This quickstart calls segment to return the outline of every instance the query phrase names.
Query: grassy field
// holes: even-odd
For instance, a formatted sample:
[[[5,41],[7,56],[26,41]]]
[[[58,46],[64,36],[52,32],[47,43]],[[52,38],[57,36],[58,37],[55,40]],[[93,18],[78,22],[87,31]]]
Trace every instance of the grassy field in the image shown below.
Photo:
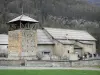
[[[0,70],[0,75],[100,75],[100,71],[94,71],[86,70],[88,71],[84,70]]]

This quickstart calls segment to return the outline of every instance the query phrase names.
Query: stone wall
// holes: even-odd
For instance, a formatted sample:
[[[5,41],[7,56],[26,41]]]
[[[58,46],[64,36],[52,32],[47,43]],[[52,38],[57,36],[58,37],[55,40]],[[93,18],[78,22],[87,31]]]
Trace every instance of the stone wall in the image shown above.
[[[19,60],[0,60],[0,66],[20,66],[21,65],[21,61]]]
[[[76,61],[37,61],[29,60],[31,61],[27,60],[29,61],[21,60],[0,60],[0,66],[25,66],[38,67],[91,67],[89,66],[93,67],[91,66],[96,66],[100,65],[100,59],[96,59],[94,60],[90,60]]]
[[[37,43],[37,37],[36,36],[37,32],[34,30],[15,30],[13,31],[9,31],[8,33],[9,37],[8,42],[9,42],[8,49],[9,53],[8,56],[9,54],[8,58],[12,58],[16,57],[17,58],[19,56],[23,56],[23,58],[26,57],[24,58],[29,57],[31,58],[36,55]]]
[[[75,67],[77,66],[82,67],[87,66],[85,67],[91,66],[95,66],[100,65],[100,60],[85,60],[83,61],[77,61],[71,62],[72,66]]]
[[[83,48],[83,54],[84,52],[87,53],[88,52],[92,54],[96,53],[96,45],[95,41],[87,41],[91,43],[92,44],[85,44],[78,42],[76,42],[76,46],[77,45]]]
[[[100,60],[86,60],[82,61],[28,61],[26,62],[26,66],[40,67],[89,67],[87,66],[91,67],[89,66],[95,66],[100,65]]]
[[[19,54],[21,50],[21,32],[18,30],[14,30],[16,31],[10,31],[8,32],[9,38],[8,36],[8,41],[9,45],[8,43],[8,49],[9,57],[15,56],[19,56]]]

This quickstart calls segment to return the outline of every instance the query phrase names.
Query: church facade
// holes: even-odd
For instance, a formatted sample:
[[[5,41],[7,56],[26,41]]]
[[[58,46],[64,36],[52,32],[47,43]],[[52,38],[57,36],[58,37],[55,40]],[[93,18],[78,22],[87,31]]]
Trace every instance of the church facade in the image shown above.
[[[82,57],[83,59],[83,55],[86,58],[90,57],[94,57],[96,53],[96,39],[91,35],[88,32],[79,30],[64,29],[56,28],[45,28],[45,27],[41,29],[32,29],[31,24],[36,23],[38,23],[39,22],[27,16],[23,15],[24,16],[20,16],[10,21],[9,20],[9,24],[14,25],[16,28],[17,29],[10,30],[8,33],[8,43],[9,41],[8,48],[9,54],[8,58],[14,59],[18,59],[35,60],[78,60]],[[18,30],[17,28],[18,26],[19,28]],[[28,26],[28,30],[27,28]],[[25,28],[22,28],[23,27]]]

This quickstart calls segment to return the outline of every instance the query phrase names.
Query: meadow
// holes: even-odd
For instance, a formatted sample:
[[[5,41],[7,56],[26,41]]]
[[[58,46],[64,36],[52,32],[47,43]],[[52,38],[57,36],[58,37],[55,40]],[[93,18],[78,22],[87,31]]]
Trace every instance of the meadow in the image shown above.
[[[0,70],[0,75],[100,75],[100,71],[84,70]]]

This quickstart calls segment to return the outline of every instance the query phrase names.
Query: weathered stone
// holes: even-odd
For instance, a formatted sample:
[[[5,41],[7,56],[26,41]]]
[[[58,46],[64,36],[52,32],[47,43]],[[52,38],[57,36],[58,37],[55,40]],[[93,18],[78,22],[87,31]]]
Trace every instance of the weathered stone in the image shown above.
[[[8,49],[9,50],[9,54],[8,58],[10,58],[17,57],[15,58],[20,57],[19,59],[23,58],[21,59],[28,59],[26,60],[30,59],[28,60],[34,59],[34,57],[36,57],[37,42],[36,31],[34,30],[15,30],[13,31],[9,31],[8,35],[9,33],[9,40],[8,38],[9,42]]]

